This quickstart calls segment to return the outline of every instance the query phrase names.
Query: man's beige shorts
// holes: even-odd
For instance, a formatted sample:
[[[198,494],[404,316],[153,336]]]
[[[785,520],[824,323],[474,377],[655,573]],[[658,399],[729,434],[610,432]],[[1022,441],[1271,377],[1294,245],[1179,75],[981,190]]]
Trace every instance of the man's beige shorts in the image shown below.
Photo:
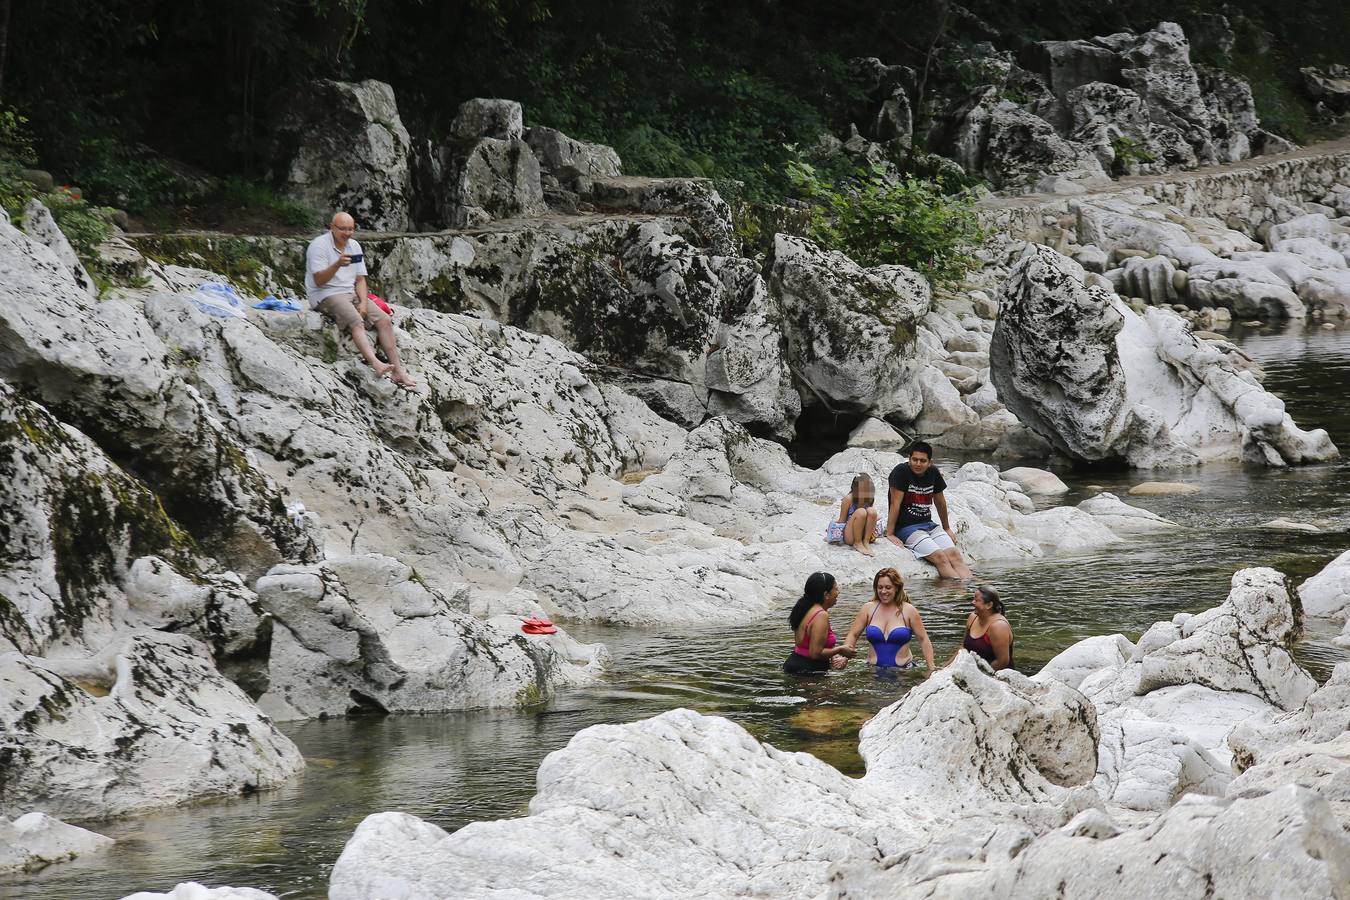
[[[362,321],[357,309],[357,296],[353,293],[329,295],[318,303],[317,310],[335,320],[342,329],[349,329]],[[388,320],[389,316],[372,301],[367,300],[367,313],[364,322],[367,327],[374,327],[380,320]]]

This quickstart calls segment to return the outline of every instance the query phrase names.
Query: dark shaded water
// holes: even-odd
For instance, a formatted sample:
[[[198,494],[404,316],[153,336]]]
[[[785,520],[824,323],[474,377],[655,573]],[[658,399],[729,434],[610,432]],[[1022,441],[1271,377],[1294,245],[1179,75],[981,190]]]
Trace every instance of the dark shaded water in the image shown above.
[[[789,643],[784,611],[734,627],[648,630],[579,626],[568,629],[580,639],[607,643],[616,660],[603,684],[568,692],[536,710],[288,724],[285,728],[311,763],[302,777],[280,789],[254,797],[209,803],[95,828],[119,841],[110,852],[0,883],[0,898],[117,898],[138,889],[164,890],[183,880],[263,888],[284,897],[324,897],[329,869],[357,824],[373,811],[405,810],[452,830],[470,821],[525,814],[539,761],[587,725],[640,719],[679,706],[730,717],[778,748],[808,751],[851,774],[861,774],[855,733],[865,719],[903,694],[920,676],[912,671],[883,679],[861,664],[823,678],[790,678],[777,669]],[[1135,482],[1164,478],[1196,484],[1200,494],[1129,500],[1191,527],[1183,533],[1133,542],[1107,551],[1016,566],[982,566],[979,576],[997,585],[1009,602],[1019,668],[1028,673],[1081,637],[1118,631],[1134,639],[1148,625],[1182,611],[1197,612],[1223,600],[1233,571],[1248,565],[1273,565],[1301,581],[1350,545],[1350,459],[1282,472],[1227,464],[1174,474],[1060,472],[1074,491],[1055,503],[1074,503],[1105,488],[1121,495]],[[1300,425],[1326,427],[1340,448],[1350,454],[1350,328],[1240,332],[1241,345],[1267,368],[1267,387],[1282,396]],[[920,582],[910,584],[942,663],[959,642],[968,600],[955,590]],[[1346,654],[1330,644],[1331,633],[1310,633],[1297,652],[1320,679]],[[1310,535],[1256,527],[1278,516],[1317,524],[1323,533]],[[834,619],[844,626],[865,596],[863,585],[846,586]]]

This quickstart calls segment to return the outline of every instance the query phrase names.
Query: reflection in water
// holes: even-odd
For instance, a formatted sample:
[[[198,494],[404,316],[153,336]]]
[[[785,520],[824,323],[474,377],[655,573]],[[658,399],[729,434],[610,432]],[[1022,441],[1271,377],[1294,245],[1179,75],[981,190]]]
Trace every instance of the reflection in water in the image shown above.
[[[0,882],[0,895],[17,898],[118,898],[136,889],[165,889],[184,879],[265,888],[285,897],[323,898],[329,869],[351,832],[368,813],[399,809],[453,830],[471,821],[523,815],[534,792],[534,774],[542,757],[591,724],[638,720],[680,706],[729,717],[781,749],[808,751],[852,776],[863,772],[855,735],[866,719],[923,679],[920,671],[879,673],[857,660],[846,671],[810,677],[786,676],[779,667],[790,645],[786,604],[771,616],[735,625],[667,631],[579,626],[569,629],[578,639],[606,642],[615,655],[612,673],[602,684],[570,692],[538,710],[290,724],[284,727],[311,763],[301,779],[262,795],[194,806],[99,828],[120,843],[106,854]],[[1130,500],[1188,526],[1183,533],[1135,541],[1091,554],[1021,565],[983,566],[978,575],[1000,588],[1016,632],[1018,668],[1032,674],[1063,647],[1087,635],[1121,632],[1132,638],[1157,620],[1210,607],[1224,598],[1233,570],[1247,565],[1273,565],[1301,581],[1346,547],[1350,521],[1350,461],[1286,470],[1220,465],[1165,475],[1199,486],[1202,492],[1184,496],[1134,498]],[[1243,348],[1266,367],[1268,387],[1283,397],[1296,421],[1327,428],[1338,445],[1350,453],[1350,409],[1341,401],[1350,386],[1350,331],[1294,328],[1277,333],[1261,330],[1239,335]],[[907,587],[924,616],[940,664],[960,643],[970,600],[962,590],[912,579]],[[1124,496],[1130,485],[1155,477],[1145,473],[1095,471],[1089,474],[1060,473],[1073,491],[1053,503],[1075,503],[1103,488]],[[1299,660],[1322,679],[1346,654],[1331,645],[1332,630],[1313,628],[1298,650]],[[833,619],[846,624],[869,593],[868,584],[846,584]],[[1291,533],[1260,527],[1278,516],[1316,524],[1319,534]]]

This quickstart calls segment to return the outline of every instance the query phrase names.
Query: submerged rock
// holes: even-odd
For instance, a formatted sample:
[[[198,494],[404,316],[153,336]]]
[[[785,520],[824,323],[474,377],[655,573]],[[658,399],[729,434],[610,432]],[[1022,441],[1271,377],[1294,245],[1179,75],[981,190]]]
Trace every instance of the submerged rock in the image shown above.
[[[167,893],[151,892],[139,892],[126,896],[121,900],[279,900],[273,895],[257,889],[228,887],[207,887],[195,882],[185,882],[177,885]]]

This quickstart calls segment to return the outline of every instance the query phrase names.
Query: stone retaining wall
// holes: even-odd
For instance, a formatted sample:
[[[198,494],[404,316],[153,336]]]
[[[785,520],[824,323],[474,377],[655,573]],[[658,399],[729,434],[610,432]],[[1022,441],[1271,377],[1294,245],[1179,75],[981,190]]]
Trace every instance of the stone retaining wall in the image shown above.
[[[1319,202],[1333,184],[1350,184],[1350,137],[1277,156],[1255,158],[1239,164],[1164,175],[1123,178],[1106,189],[1071,195],[1031,195],[1012,198],[990,198],[977,205],[982,224],[998,244],[1000,238],[1006,241],[1031,241],[1053,245],[1064,240],[1064,229],[1073,226],[1077,205],[1098,200],[1150,197],[1175,208],[1184,216],[1210,216],[1224,221],[1227,226],[1255,236],[1258,229],[1274,221],[1272,208],[1281,199],[1296,203]]]

